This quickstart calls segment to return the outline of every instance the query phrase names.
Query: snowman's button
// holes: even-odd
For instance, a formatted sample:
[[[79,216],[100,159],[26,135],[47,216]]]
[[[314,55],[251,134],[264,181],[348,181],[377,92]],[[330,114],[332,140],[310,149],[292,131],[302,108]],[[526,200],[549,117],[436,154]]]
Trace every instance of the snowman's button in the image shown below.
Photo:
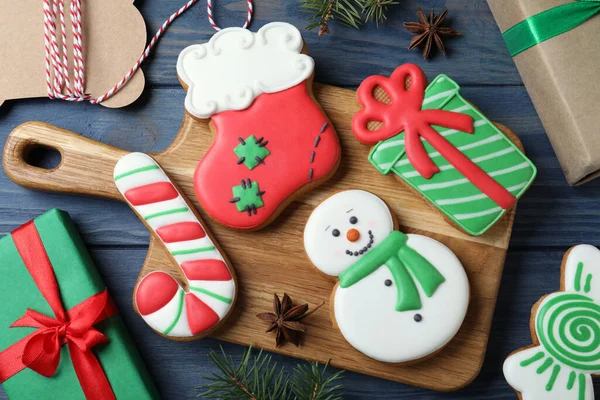
[[[421,314],[417,314],[414,316],[414,320],[417,322],[421,322],[423,318]]]
[[[349,241],[351,242],[355,242],[359,240],[360,236],[360,234],[358,230],[354,229],[349,229],[347,232],[346,236]]]
[[[392,285],[392,281],[390,279],[386,279],[384,283],[386,287],[387,286],[388,287]]]

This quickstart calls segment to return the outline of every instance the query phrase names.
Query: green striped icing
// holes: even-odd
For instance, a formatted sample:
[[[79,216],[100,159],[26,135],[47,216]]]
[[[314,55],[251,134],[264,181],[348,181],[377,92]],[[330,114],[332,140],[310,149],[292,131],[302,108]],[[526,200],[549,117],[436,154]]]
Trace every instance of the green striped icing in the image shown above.
[[[151,165],[143,167],[142,167],[132,170],[126,172],[116,176],[114,178],[115,181],[119,180],[128,176],[134,175],[143,172],[151,170],[159,169],[159,165]]]
[[[578,400],[585,400],[586,396],[586,379],[585,374],[581,373],[578,375],[579,389],[579,396]]]
[[[429,144],[423,141],[426,150],[432,160],[441,170],[430,179],[425,179],[412,167],[405,153],[404,144],[404,132],[379,143],[371,150],[369,161],[383,174],[394,173],[420,193],[456,224],[471,235],[478,235],[484,233],[506,212],[465,178]],[[440,109],[468,114],[474,118],[474,135],[436,126],[432,127],[510,192],[518,198],[526,191],[535,178],[537,171],[532,162],[489,120],[462,97],[459,92],[460,88],[457,84],[445,75],[439,75],[426,90],[423,109]]]
[[[164,335],[168,335],[177,324],[179,321],[181,317],[183,311],[184,301],[184,291],[180,289],[179,288],[177,299],[178,297],[178,303],[176,315],[174,319],[167,329],[163,332]]]
[[[209,246],[207,247],[197,248],[182,250],[173,251],[170,253],[174,256],[185,255],[203,252],[215,250],[215,246]]]
[[[552,391],[552,390],[557,379],[561,369],[560,365],[556,364],[553,368],[551,376],[547,384],[546,389],[548,392]]]
[[[577,375],[575,371],[571,371],[569,376],[567,386],[567,390],[572,390],[573,387],[575,382],[576,376]]]
[[[232,299],[218,294],[203,288],[199,287],[195,287],[191,286],[190,290],[207,295],[223,302],[230,304],[232,303]]]
[[[519,364],[523,367],[526,367],[540,360],[545,356],[543,352],[540,351],[530,358],[526,360],[524,360]]]
[[[149,220],[155,218],[163,216],[168,215],[186,212],[188,211],[188,207],[182,207],[180,208],[162,211],[152,214],[149,215],[143,218],[146,220]]]

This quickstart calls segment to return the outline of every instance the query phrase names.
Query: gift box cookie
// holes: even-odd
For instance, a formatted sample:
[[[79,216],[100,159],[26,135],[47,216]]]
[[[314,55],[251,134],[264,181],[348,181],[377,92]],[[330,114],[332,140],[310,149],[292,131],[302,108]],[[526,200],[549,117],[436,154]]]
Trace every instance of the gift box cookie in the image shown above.
[[[460,228],[471,235],[480,235],[489,229],[527,190],[535,178],[537,170],[535,166],[509,138],[477,109],[460,95],[460,86],[446,75],[440,75],[425,89],[425,75],[416,65],[407,64],[400,67],[388,78],[381,76],[373,76],[364,81],[358,89],[359,100],[364,109],[358,112],[353,120],[353,132],[362,143],[375,144],[369,155],[369,161],[382,174],[392,173],[404,181]],[[383,89],[391,99],[391,104],[382,103],[373,96],[373,90],[377,87]],[[383,126],[375,130],[369,130],[368,122],[381,121]],[[405,90],[405,81],[408,76],[411,80],[410,88]]]
[[[54,209],[22,226],[0,240],[0,330],[0,381],[10,399],[46,398],[51,399],[159,399],[158,394],[128,332],[120,317],[76,229],[67,213]]]

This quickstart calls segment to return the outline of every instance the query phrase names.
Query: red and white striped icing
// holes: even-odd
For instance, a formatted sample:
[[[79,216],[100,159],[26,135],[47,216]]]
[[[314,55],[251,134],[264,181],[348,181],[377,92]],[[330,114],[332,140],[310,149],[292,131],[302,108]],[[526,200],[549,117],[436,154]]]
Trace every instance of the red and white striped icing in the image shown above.
[[[136,290],[135,300],[138,310],[146,322],[155,330],[167,336],[178,337],[189,337],[203,334],[212,328],[228,315],[234,303],[236,292],[231,270],[203,226],[167,175],[152,157],[142,153],[130,153],[122,158],[115,167],[114,174],[115,184],[128,203],[149,226],[160,239],[183,272],[189,283],[189,291],[185,292],[172,276],[162,271],[153,272],[142,278]]]

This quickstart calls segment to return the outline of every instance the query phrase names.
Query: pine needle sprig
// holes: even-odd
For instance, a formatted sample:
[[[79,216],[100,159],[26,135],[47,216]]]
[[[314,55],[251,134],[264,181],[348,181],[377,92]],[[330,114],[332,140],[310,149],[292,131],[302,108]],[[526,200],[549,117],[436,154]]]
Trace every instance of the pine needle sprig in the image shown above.
[[[262,350],[253,356],[252,347],[246,348],[238,365],[230,355],[229,357],[222,348],[220,353],[213,351],[209,352],[209,358],[220,372],[214,373],[207,377],[202,378],[209,382],[196,388],[202,391],[198,396],[204,399],[289,400],[341,400],[342,385],[338,383],[341,378],[343,371],[328,375],[327,373],[328,363],[321,369],[317,363],[312,363],[308,365],[297,365],[291,374],[286,373],[285,368],[278,367],[270,355],[263,354]]]
[[[301,4],[301,10],[310,14],[307,19],[312,21],[305,29],[310,30],[319,27],[319,37],[330,32],[330,22],[337,21],[344,25],[359,29],[363,22],[374,21],[378,26],[387,19],[387,10],[388,6],[398,4],[397,0],[300,0]]]
[[[253,357],[251,348],[245,350],[238,366],[233,358],[227,355],[221,346],[221,354],[214,351],[209,352],[209,358],[222,374],[213,373],[211,376],[203,378],[211,383],[198,387],[199,390],[205,390],[197,396],[207,399],[238,399],[261,400],[280,400],[288,397],[288,382],[284,375],[283,369],[278,370],[277,366],[270,355],[263,355],[262,351]]]
[[[291,391],[296,399],[317,400],[343,400],[340,393],[343,386],[340,384],[333,385],[342,378],[343,371],[339,371],[331,375],[327,376],[325,373],[328,366],[328,362],[321,370],[316,362],[308,365],[297,365],[294,373],[294,377],[291,383]]]
[[[305,29],[311,30],[319,26],[319,37],[330,32],[329,25],[334,19],[344,25],[358,29],[362,22],[362,17],[360,11],[361,7],[356,0],[301,0],[301,9],[309,14],[307,19],[312,21]]]
[[[379,24],[384,22],[387,18],[387,7],[391,5],[395,5],[399,3],[394,0],[360,0],[365,21],[375,21],[376,25],[379,26]]]

